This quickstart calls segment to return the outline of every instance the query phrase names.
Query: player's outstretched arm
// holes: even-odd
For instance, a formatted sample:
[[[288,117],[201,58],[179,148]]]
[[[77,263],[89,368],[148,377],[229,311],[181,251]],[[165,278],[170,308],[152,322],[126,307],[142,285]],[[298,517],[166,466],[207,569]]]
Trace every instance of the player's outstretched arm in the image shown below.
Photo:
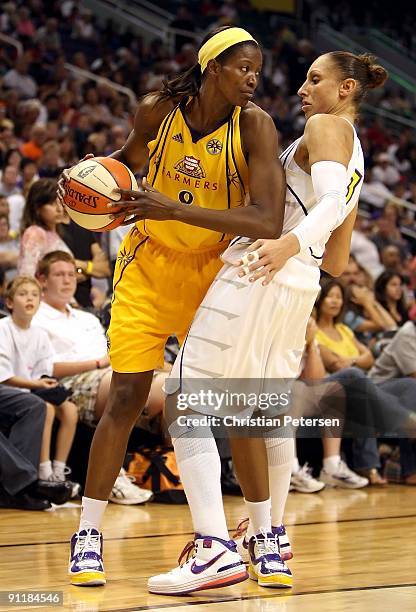
[[[241,119],[240,126],[243,144],[248,160],[250,206],[219,210],[184,205],[165,196],[144,182],[145,192],[120,190],[125,200],[117,203],[117,207],[123,205],[127,208],[119,215],[134,215],[134,219],[129,219],[129,223],[143,219],[166,220],[174,220],[224,233],[254,237],[278,237],[282,230],[286,184],[284,172],[277,155],[278,146],[276,129],[272,120],[264,111],[254,106]]]

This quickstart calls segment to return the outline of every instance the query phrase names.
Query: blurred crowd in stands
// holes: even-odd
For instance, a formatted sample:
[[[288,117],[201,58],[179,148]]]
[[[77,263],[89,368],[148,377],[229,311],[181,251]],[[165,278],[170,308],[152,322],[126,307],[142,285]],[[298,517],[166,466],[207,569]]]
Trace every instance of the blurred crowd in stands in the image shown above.
[[[87,153],[105,156],[122,147],[131,129],[134,112],[132,97],[112,87],[110,81],[131,90],[133,99],[160,87],[164,78],[190,68],[196,61],[198,41],[209,29],[230,23],[246,27],[264,43],[265,64],[256,102],[274,118],[283,148],[303,132],[304,119],[296,93],[317,53],[310,39],[304,36],[311,16],[333,24],[362,24],[354,3],[343,2],[330,12],[323,3],[305,2],[302,28],[272,13],[258,14],[246,0],[209,0],[179,4],[161,3],[176,14],[170,25],[178,30],[172,47],[158,38],[148,42],[128,30],[120,32],[112,22],[102,23],[77,0],[3,2],[0,18],[0,32],[22,44],[22,53],[0,38],[0,305],[5,322],[1,334],[19,334],[20,342],[26,342],[16,314],[8,315],[22,286],[35,304],[33,315],[49,337],[49,364],[43,373],[71,386],[76,376],[78,394],[60,402],[46,401],[57,409],[44,413],[46,428],[57,418],[66,438],[55,466],[50,462],[50,448],[42,447],[41,483],[62,482],[69,474],[66,463],[74,434],[71,402],[77,406],[79,420],[93,428],[101,415],[108,388],[110,368],[105,352],[104,328],[108,324],[112,269],[125,228],[98,237],[70,222],[56,199],[56,182],[63,169],[74,164]],[[409,349],[406,342],[414,342],[416,313],[416,136],[412,129],[386,123],[375,115],[362,115],[358,128],[366,159],[366,173],[356,226],[353,235],[351,261],[339,282],[321,296],[306,348],[319,345],[322,375],[353,367],[371,373],[402,329],[399,355],[390,356],[397,366],[392,377],[416,377],[416,349]],[[386,483],[379,472],[380,458],[374,441],[356,445],[351,466],[361,471],[361,477],[341,462],[340,448],[324,448],[324,465],[320,483],[334,484],[334,473],[340,473],[338,482],[351,487]],[[368,100],[382,109],[415,119],[415,99],[387,85],[380,97]],[[121,503],[141,503],[149,498],[121,471],[112,499]],[[151,430],[163,407],[162,383],[165,372],[155,376],[154,391],[141,424]],[[394,36],[399,27],[401,40],[410,49],[414,43],[414,34],[391,14],[375,13]],[[322,489],[308,469],[295,463],[293,488],[307,492]],[[402,450],[402,478],[411,485],[416,483],[416,460],[411,441]],[[84,347],[68,345],[86,325],[94,340]],[[0,384],[22,375],[4,368],[4,361],[13,357],[0,353]],[[13,505],[17,492],[1,483],[0,505]],[[72,320],[74,335],[62,338],[57,333],[60,318]],[[0,411],[0,436],[10,438],[10,424]],[[26,391],[48,386],[37,379],[35,384],[14,384]],[[109,80],[97,82],[67,64]],[[20,491],[30,499],[35,476]],[[168,361],[174,358],[175,350],[167,350]],[[36,315],[41,289],[43,293],[41,307]],[[71,483],[71,495],[80,489]],[[26,317],[26,332],[33,317]],[[365,12],[362,25],[369,22]]]

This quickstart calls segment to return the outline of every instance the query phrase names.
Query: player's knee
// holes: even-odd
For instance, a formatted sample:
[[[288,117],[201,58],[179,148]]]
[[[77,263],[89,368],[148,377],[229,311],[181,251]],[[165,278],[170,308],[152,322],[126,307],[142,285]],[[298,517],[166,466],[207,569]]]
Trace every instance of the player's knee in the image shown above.
[[[134,385],[127,383],[119,383],[110,395],[107,403],[106,412],[107,416],[118,421],[125,420],[129,422],[134,419],[136,419],[144,407],[147,399],[147,394],[144,393]]]

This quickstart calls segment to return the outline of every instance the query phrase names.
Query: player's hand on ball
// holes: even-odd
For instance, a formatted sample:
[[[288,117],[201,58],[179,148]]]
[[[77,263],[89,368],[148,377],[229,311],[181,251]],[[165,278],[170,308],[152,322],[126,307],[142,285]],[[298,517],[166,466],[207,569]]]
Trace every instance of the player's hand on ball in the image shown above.
[[[163,220],[169,220],[173,219],[174,211],[179,207],[178,203],[158,191],[147,182],[146,178],[142,180],[143,191],[126,190],[120,189],[122,200],[108,204],[108,208],[125,208],[122,212],[113,214],[114,218],[121,216],[130,215],[129,218],[121,225],[127,225],[144,219]]]
[[[65,186],[64,188],[65,183],[70,179],[69,174],[71,167],[63,170],[58,180],[57,187],[57,196],[58,200],[62,206],[64,206]],[[85,155],[78,163],[83,161],[95,157],[92,153]]]
[[[292,234],[288,234],[283,237],[278,239],[262,239],[255,241],[247,250],[245,257],[233,265],[241,268],[238,276],[242,277],[249,273],[253,273],[249,279],[251,283],[263,277],[262,285],[266,285],[270,283],[276,274],[286,263],[288,259],[299,252],[299,244],[296,237]]]

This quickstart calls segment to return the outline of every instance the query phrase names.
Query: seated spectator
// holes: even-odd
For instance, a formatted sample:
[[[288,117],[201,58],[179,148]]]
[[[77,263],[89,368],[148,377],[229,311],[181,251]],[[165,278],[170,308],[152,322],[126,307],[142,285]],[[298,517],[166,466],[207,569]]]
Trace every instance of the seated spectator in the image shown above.
[[[90,313],[71,308],[70,304],[73,299],[77,285],[75,260],[66,252],[56,251],[46,255],[38,264],[37,275],[43,290],[43,298],[39,309],[34,318],[34,324],[46,331],[56,354],[56,362],[54,373],[66,387],[72,390],[71,400],[78,406],[80,420],[90,426],[95,426],[103,414],[110,388],[111,370],[107,353],[107,343],[104,331],[98,319]],[[122,471],[117,479],[109,501],[125,504],[133,504],[144,503],[152,496],[148,491],[140,489],[131,483]]]
[[[23,98],[27,99],[36,97],[38,87],[35,81],[29,74],[29,62],[26,56],[21,56],[14,62],[14,68],[10,69],[3,77],[3,86],[15,91]]]
[[[27,197],[29,190],[33,183],[39,179],[38,168],[36,162],[29,158],[22,158],[20,165],[21,180],[20,181],[19,186],[25,198]]]
[[[17,148],[17,142],[16,137],[14,131],[14,123],[10,119],[4,118],[0,120],[0,159],[1,165],[4,169],[6,157],[9,150]],[[11,91],[8,96],[13,95]]]
[[[30,140],[22,144],[21,149],[20,149],[24,157],[28,157],[34,161],[38,161],[42,157],[43,151],[43,146],[45,142],[46,138],[46,129],[44,125],[39,123],[34,125],[33,126],[30,133]]]
[[[355,367],[368,371],[374,363],[374,359],[370,350],[356,339],[354,332],[341,322],[345,300],[344,286],[337,280],[329,280],[323,284],[321,292],[316,303],[316,316],[318,329],[316,339],[319,345],[323,363],[327,372],[337,372],[346,368]],[[357,471],[370,478],[370,484],[383,485],[388,481],[383,479],[377,471],[380,466],[380,462],[375,439],[369,438],[354,441],[353,447],[354,465]]]
[[[366,169],[360,199],[365,202],[377,207],[382,208],[386,202],[390,200],[393,196],[393,192],[383,183],[377,180],[373,179],[372,169]]]
[[[51,502],[58,504],[64,504],[71,496],[71,486],[66,482],[39,481],[38,474],[39,459],[45,420],[45,404],[43,400],[36,396],[0,383],[0,508],[31,510],[48,510],[51,506]]]
[[[377,302],[373,291],[363,284],[362,273],[360,267],[354,257],[350,256],[349,262],[345,270],[339,279],[341,283],[346,291],[346,299],[344,317],[343,321],[356,335],[359,340],[368,344],[377,333],[397,328],[395,321],[383,306]]]
[[[399,274],[404,274],[404,268],[402,260],[401,252],[399,247],[395,245],[390,245],[383,248],[380,255],[381,261],[383,265],[385,270],[389,270],[394,271]]]
[[[373,358],[370,350],[356,339],[352,330],[341,322],[343,317],[343,310],[345,302],[345,293],[343,285],[337,280],[329,280],[323,284],[321,291],[316,303],[316,315],[318,330],[316,336],[317,341],[320,346],[321,354],[325,368],[329,372],[334,372],[340,369],[354,366],[367,371],[373,364]]]
[[[92,291],[92,279],[99,279],[106,280],[101,287],[95,287],[94,292],[102,291],[102,302],[105,300],[108,289],[108,284],[112,273],[108,259],[97,239],[97,234],[83,228],[76,224],[65,215],[63,224],[61,225],[62,237],[76,259],[77,275],[78,284],[75,298],[78,304],[85,308],[93,308]]]
[[[36,33],[35,39],[36,43],[42,43],[46,49],[54,51],[58,51],[61,46],[61,38],[59,32],[59,21],[55,18],[50,18],[46,20],[46,24],[38,29]]]
[[[13,165],[8,165],[3,169],[0,185],[0,196],[7,197],[21,193],[21,190],[18,185],[19,178],[18,169]]]
[[[22,156],[18,148],[9,148],[6,153],[2,165],[4,169],[8,166],[14,166],[18,172],[22,158]]]
[[[398,183],[400,179],[400,173],[394,165],[390,157],[387,153],[380,153],[377,158],[377,163],[372,169],[372,174],[373,180],[381,182],[388,187],[392,187]]]
[[[357,215],[356,222],[352,233],[351,244],[351,252],[354,256],[359,264],[369,271],[373,279],[377,278],[383,269],[378,251],[373,241],[371,241],[369,237],[371,229],[371,224],[369,220],[360,215]]]
[[[6,305],[12,315],[0,320],[0,382],[25,391],[32,391],[46,401],[46,418],[43,434],[39,468],[39,479],[64,482],[70,471],[66,464],[75,434],[78,413],[76,405],[66,399],[68,394],[64,388],[59,388],[54,375],[56,358],[47,333],[31,324],[40,304],[41,289],[39,283],[32,277],[18,277],[8,285],[6,293]],[[52,428],[55,414],[60,421],[53,464],[50,459]],[[73,498],[79,492],[80,486],[71,482]]]
[[[380,254],[381,254],[384,248],[391,245],[397,246],[400,250],[401,255],[404,259],[407,254],[407,248],[402,239],[393,238],[392,236],[396,234],[396,229],[391,219],[383,216],[382,216],[377,219],[376,226],[376,230],[370,238],[376,246]]]
[[[25,205],[25,199],[21,193],[7,197],[7,201],[9,210],[9,215],[10,231],[15,235],[20,235],[21,223],[24,209]]]
[[[399,385],[405,377],[415,379],[416,377],[416,323],[408,320],[397,332],[392,340],[384,349],[369,372],[369,377],[375,382],[385,385],[389,384],[393,389]],[[414,442],[407,439],[402,439],[399,444],[400,448],[400,461],[401,465],[403,482],[409,485],[416,485],[416,450]],[[410,393],[412,397],[414,407],[414,393],[410,388]]]
[[[4,298],[6,288],[6,284],[5,271],[0,267],[0,319],[7,315],[5,303]]]
[[[290,485],[291,490],[295,490],[304,493],[313,493],[321,490],[325,485],[353,489],[364,487],[368,485],[368,479],[359,475],[352,471],[341,457],[341,446],[342,438],[330,436],[322,434],[323,453],[323,466],[318,480],[313,477],[307,464],[300,467],[296,452],[293,464]],[[327,375],[316,339],[318,329],[315,320],[311,317],[308,322],[305,347],[303,358],[302,370],[299,379],[308,382],[322,379]]]
[[[404,287],[403,278],[395,272],[390,270],[385,270],[377,279],[375,285],[375,295],[377,300],[389,313],[395,321],[397,326],[401,326],[408,320],[408,316],[404,294]]]
[[[22,233],[18,271],[19,275],[34,276],[38,262],[47,253],[58,250],[66,251],[71,256],[70,250],[58,233],[57,229],[63,218],[63,209],[56,196],[56,181],[49,179],[40,179],[32,185],[29,191],[23,215],[22,226]]]
[[[416,378],[416,323],[408,320],[397,332],[391,342],[387,345],[370,370],[369,375],[375,382],[381,382],[402,377],[411,377]]]
[[[0,212],[0,267],[7,271],[7,279],[10,280],[15,275],[16,271],[19,253],[19,243],[10,231],[9,220],[8,215]]]
[[[40,177],[45,178],[58,178],[64,168],[63,163],[60,157],[60,151],[59,142],[52,140],[50,140],[44,143],[42,156],[38,162],[38,172]]]

